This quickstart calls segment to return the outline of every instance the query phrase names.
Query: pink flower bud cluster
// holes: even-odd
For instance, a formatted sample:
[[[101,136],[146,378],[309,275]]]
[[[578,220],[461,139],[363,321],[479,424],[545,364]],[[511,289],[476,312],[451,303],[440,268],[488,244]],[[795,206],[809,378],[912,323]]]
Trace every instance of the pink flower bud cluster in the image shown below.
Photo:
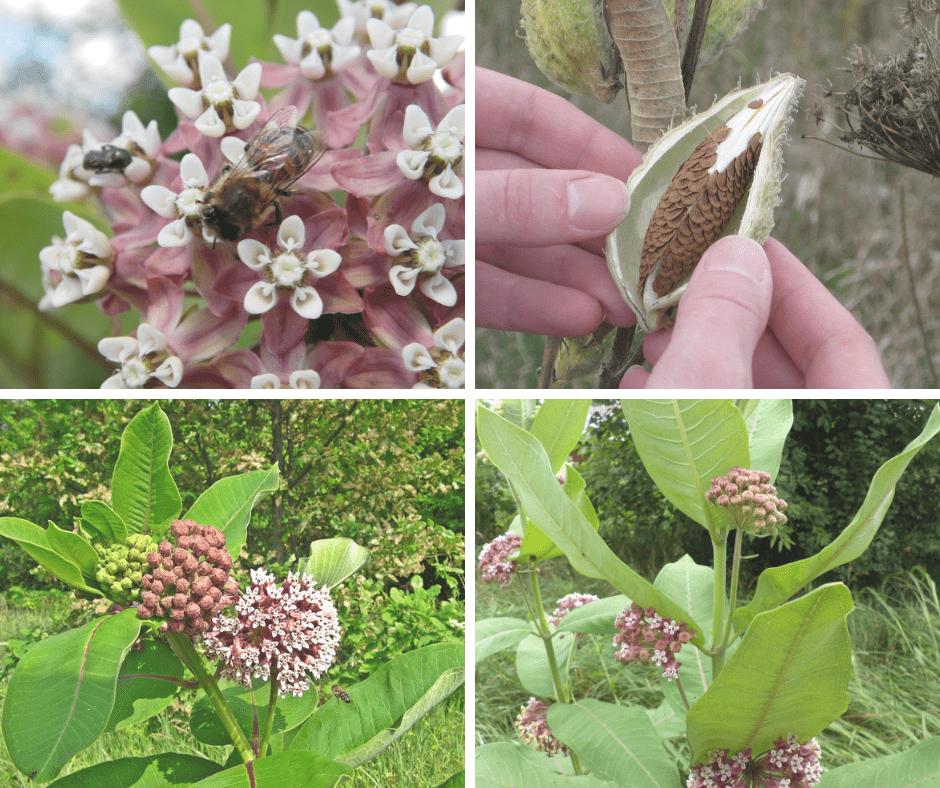
[[[724,476],[712,478],[711,489],[706,493],[707,500],[729,511],[735,522],[748,533],[755,536],[776,536],[781,526],[787,522],[786,511],[787,503],[777,496],[777,489],[770,483],[771,477],[767,472],[748,470],[735,466]]]
[[[159,543],[157,551],[148,554],[147,560],[152,572],[143,575],[141,582],[142,593],[138,614],[141,619],[161,618],[165,619],[160,631],[183,633],[194,638],[204,634],[209,628],[211,622],[225,606],[233,603],[238,596],[238,587],[230,578],[232,561],[225,549],[225,535],[218,529],[188,521],[177,520],[170,526],[172,541],[165,539]]]
[[[708,761],[692,768],[686,784],[688,788],[811,788],[820,782],[822,773],[820,761],[821,749],[815,738],[801,745],[793,735],[786,739],[778,739],[771,750],[753,760],[750,748],[732,756],[727,750],[720,749],[713,752]]]
[[[568,612],[591,602],[597,601],[598,597],[592,594],[572,593],[559,599],[550,619],[551,624],[557,627]]]
[[[219,616],[203,640],[206,654],[223,662],[223,675],[250,686],[251,679],[274,680],[282,697],[289,694],[300,697],[310,688],[310,678],[317,679],[330,668],[336,657],[341,635],[339,618],[327,586],[318,587],[310,575],[290,573],[280,584],[264,567],[251,570],[251,582],[238,599],[235,617]]]
[[[654,664],[663,669],[662,676],[670,681],[678,677],[678,670],[681,666],[676,657],[683,645],[692,640],[693,632],[684,623],[680,623],[670,618],[661,616],[652,608],[643,609],[634,602],[630,607],[624,608],[614,621],[617,632],[612,642],[616,649],[615,658],[624,664],[635,662],[646,664]]]
[[[479,558],[479,565],[482,582],[498,582],[503,585],[507,584],[516,570],[517,564],[509,559],[520,549],[522,538],[517,534],[508,532],[497,537],[482,548]]]
[[[567,747],[554,736],[547,722],[547,716],[548,706],[542,701],[532,697],[522,709],[515,721],[515,725],[523,742],[548,755],[562,754],[566,755],[568,751]]]

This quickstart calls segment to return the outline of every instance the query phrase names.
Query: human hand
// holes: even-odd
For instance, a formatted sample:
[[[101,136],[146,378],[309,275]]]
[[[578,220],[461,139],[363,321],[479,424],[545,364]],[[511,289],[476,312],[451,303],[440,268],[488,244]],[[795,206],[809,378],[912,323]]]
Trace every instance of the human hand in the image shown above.
[[[519,80],[485,69],[477,68],[477,172],[476,179],[477,289],[477,324],[486,327],[559,336],[588,335],[604,321],[617,326],[632,325],[636,320],[612,281],[603,257],[603,238],[621,222],[629,208],[624,182],[642,157],[629,143],[560,97]]]
[[[652,373],[635,366],[624,375],[620,388],[887,388],[891,387],[873,341],[853,317],[802,263],[780,243],[771,239],[762,247],[749,239],[734,236],[720,239],[704,254],[679,305],[675,327],[648,335],[644,340],[644,355],[653,368]]]

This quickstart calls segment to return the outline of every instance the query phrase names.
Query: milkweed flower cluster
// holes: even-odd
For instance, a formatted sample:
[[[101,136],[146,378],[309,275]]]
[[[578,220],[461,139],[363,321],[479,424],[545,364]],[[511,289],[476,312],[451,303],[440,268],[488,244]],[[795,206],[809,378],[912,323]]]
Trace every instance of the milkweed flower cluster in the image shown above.
[[[506,585],[511,579],[517,568],[516,562],[510,560],[518,551],[521,545],[522,539],[518,534],[508,532],[497,537],[482,548],[479,558],[480,575],[483,582],[498,582],[502,585]]]
[[[598,600],[597,596],[592,594],[570,593],[561,598],[557,601],[556,606],[550,618],[551,624],[557,627],[565,616],[571,611],[587,604]]]
[[[142,577],[149,570],[148,555],[158,550],[158,545],[147,534],[132,534],[127,537],[126,542],[94,547],[100,559],[94,576],[102,589],[114,601],[121,603],[130,603],[140,599]]]
[[[222,661],[224,675],[250,686],[252,679],[275,680],[280,695],[302,696],[310,687],[310,678],[317,679],[334,663],[341,635],[337,612],[327,586],[318,587],[310,575],[290,573],[281,583],[263,567],[251,570],[251,582],[241,594],[235,608],[235,615],[217,617],[203,642],[207,656]]]
[[[547,721],[548,706],[542,701],[532,697],[522,709],[515,721],[515,726],[523,742],[548,755],[567,754],[569,749],[553,735]]]
[[[748,749],[734,755],[723,749],[716,750],[710,756],[708,761],[692,768],[686,784],[688,788],[811,788],[820,782],[823,769],[820,763],[821,749],[815,738],[802,745],[793,735],[786,739],[778,739],[771,750],[756,758],[752,758],[752,751]]]
[[[208,631],[210,623],[226,606],[234,603],[239,590],[230,577],[232,561],[226,550],[224,533],[212,526],[201,525],[189,520],[172,522],[170,530],[172,539],[163,539],[155,551],[148,554],[147,560],[152,571],[142,576],[138,617],[142,619],[165,619],[160,630],[176,633],[182,633],[194,638],[204,635]]]
[[[777,496],[777,490],[771,483],[770,474],[762,471],[752,471],[735,466],[724,476],[713,478],[710,489],[706,494],[706,499],[714,504],[727,510],[737,525],[753,536],[776,536],[787,521],[786,515],[787,503]]]
[[[628,607],[624,608],[615,619],[616,633],[613,640],[615,659],[625,664],[636,662],[656,665],[663,670],[662,676],[669,681],[676,679],[681,665],[676,658],[682,647],[692,639],[694,633],[684,624],[667,617],[660,616],[653,608],[642,609],[637,603],[633,603]]]
[[[167,91],[179,119],[175,130],[163,138],[155,122],[126,111],[118,136],[87,132],[81,144],[70,144],[50,192],[58,202],[86,201],[111,226],[106,234],[73,212],[65,212],[65,239],[56,239],[40,254],[44,310],[94,301],[113,321],[128,312],[137,317],[127,335],[102,338],[98,350],[116,366],[105,387],[365,388],[456,387],[464,386],[464,107],[462,36],[438,36],[431,6],[382,0],[338,0],[339,20],[328,26],[309,10],[298,13],[294,30],[279,31],[272,40],[283,62],[251,61],[231,70],[231,25],[212,31],[189,19],[181,24],[178,41],[147,51],[173,85]],[[276,137],[297,155],[264,157],[265,144]],[[312,130],[312,135],[276,132],[294,127]]]

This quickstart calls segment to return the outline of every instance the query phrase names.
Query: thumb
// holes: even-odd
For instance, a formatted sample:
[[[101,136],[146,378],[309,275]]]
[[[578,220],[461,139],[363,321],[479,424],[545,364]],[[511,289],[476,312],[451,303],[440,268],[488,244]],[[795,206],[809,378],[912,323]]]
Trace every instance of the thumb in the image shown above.
[[[706,251],[695,271],[679,305],[676,323],[668,346],[651,375],[647,386],[667,388],[704,387],[723,388],[749,388],[753,386],[752,369],[754,351],[767,326],[772,296],[772,278],[768,259],[762,247],[754,241],[738,236],[729,236],[718,241]]]

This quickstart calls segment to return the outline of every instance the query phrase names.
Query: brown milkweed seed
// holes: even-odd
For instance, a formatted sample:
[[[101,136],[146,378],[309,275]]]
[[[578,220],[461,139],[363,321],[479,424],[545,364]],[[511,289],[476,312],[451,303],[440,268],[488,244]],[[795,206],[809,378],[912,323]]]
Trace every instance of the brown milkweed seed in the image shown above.
[[[718,147],[732,132],[726,124],[702,141],[679,169],[654,211],[644,238],[640,266],[640,292],[645,291],[647,279],[653,274],[652,289],[658,298],[667,295],[690,276],[699,259],[709,246],[720,238],[750,186],[759,159],[763,136],[758,132],[752,135],[745,149],[721,171],[713,169],[718,159]]]

